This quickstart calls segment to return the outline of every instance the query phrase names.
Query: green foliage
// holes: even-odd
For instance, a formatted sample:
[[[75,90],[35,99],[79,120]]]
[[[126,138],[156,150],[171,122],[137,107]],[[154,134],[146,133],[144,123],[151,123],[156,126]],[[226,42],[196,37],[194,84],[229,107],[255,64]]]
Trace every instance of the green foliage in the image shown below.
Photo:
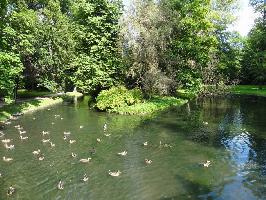
[[[129,106],[120,107],[116,107],[115,109],[109,111],[114,112],[120,114],[137,115],[141,115],[154,114],[161,111],[165,110],[171,107],[181,106],[187,102],[187,100],[175,98],[176,97],[166,97],[154,96],[152,98],[139,103],[134,104]]]
[[[72,78],[72,80],[77,87],[83,92],[88,93],[94,92],[98,93],[101,89],[108,88],[119,82],[118,79],[121,79],[121,65],[117,42],[119,29],[118,22],[121,10],[120,2],[116,1],[110,2],[107,0],[88,1],[82,0],[78,0],[72,5],[73,20],[75,23],[75,31],[78,43],[77,50],[80,54],[75,58],[71,64],[71,69],[75,72]]]
[[[231,88],[231,92],[235,94],[251,95],[262,96],[266,96],[266,86],[249,85],[239,85],[235,86]]]
[[[98,96],[96,100],[96,107],[101,110],[113,111],[121,107],[124,107],[132,105],[141,102],[143,97],[141,91],[138,89],[127,90],[124,86],[119,86],[117,87],[113,87],[108,90],[102,90]]]
[[[258,19],[258,20],[253,28],[250,32],[244,47],[244,53],[242,63],[242,82],[245,83],[262,84],[266,84],[266,27],[262,19]]]
[[[20,76],[23,69],[23,67],[18,56],[18,55],[11,53],[0,52],[0,88],[1,94],[3,94],[6,96],[11,97],[13,94],[16,84],[18,81]]]

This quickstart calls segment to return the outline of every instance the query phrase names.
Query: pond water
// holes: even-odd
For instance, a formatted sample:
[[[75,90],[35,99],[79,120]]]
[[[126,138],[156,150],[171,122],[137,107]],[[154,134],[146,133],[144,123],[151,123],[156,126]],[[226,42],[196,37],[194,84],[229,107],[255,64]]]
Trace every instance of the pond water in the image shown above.
[[[7,150],[1,141],[0,148],[0,199],[7,199],[6,191],[11,185],[17,189],[10,199],[65,199],[72,200],[76,199],[133,200],[169,200],[196,199],[242,199],[246,200],[259,199],[266,199],[266,99],[257,97],[230,97],[217,99],[206,98],[191,102],[180,108],[170,110],[150,119],[133,116],[121,116],[91,111],[84,102],[75,105],[71,104],[63,104],[24,115],[2,130],[5,135],[0,139],[13,139],[9,144],[15,145],[15,149]],[[27,133],[21,134],[30,138],[24,140],[20,139],[19,131],[13,126],[21,125]],[[37,149],[41,150],[45,160],[40,161],[32,152]],[[120,176],[114,178],[108,174],[108,170],[122,172]],[[58,190],[57,185],[61,179],[64,183],[64,190]],[[79,163],[80,158],[92,158],[89,163]],[[2,160],[3,156],[14,158],[10,163]],[[51,147],[50,143],[43,143],[41,139],[49,139],[55,146]],[[86,183],[81,180],[85,173],[90,178]],[[116,154],[125,150],[127,151],[127,156],[120,156]],[[211,163],[209,167],[204,167],[203,163],[209,160]],[[152,159],[152,164],[145,164],[144,159]],[[72,132],[64,141],[64,132]],[[49,131],[49,135],[42,135],[42,131]],[[107,122],[107,129],[104,133],[103,126]],[[77,141],[72,144],[68,143],[70,139]],[[71,153],[77,154],[76,158],[71,157]],[[97,137],[102,141],[97,143]],[[147,146],[142,145],[147,141]]]

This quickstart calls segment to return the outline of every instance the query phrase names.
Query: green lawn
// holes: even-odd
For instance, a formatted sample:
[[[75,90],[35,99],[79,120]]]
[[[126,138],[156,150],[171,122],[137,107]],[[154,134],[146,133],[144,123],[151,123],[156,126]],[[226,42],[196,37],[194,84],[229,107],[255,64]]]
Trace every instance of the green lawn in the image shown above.
[[[35,110],[47,107],[61,102],[63,101],[62,98],[53,98],[55,99],[49,98],[38,98],[40,99],[35,99],[19,103],[9,104],[11,105],[6,105],[1,108],[0,109],[0,121],[2,121],[2,122],[10,118],[13,114],[20,113],[26,113],[30,111],[35,111]]]
[[[236,94],[251,95],[262,96],[266,96],[266,86],[261,86],[261,90],[258,85],[236,85],[238,86],[233,86],[231,90],[232,93]]]

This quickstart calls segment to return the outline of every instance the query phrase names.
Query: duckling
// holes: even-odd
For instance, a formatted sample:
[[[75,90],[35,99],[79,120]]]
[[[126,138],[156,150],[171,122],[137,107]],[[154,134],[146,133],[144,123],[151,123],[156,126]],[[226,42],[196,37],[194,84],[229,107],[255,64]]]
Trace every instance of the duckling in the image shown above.
[[[8,145],[6,142],[5,145],[4,145],[6,149],[7,149],[11,150],[15,148],[14,145]]]
[[[25,140],[29,138],[26,136],[25,137],[21,136],[20,137],[21,140]]]
[[[85,174],[84,173],[82,180],[84,181],[82,182],[87,182],[89,179],[87,175]]]
[[[105,123],[103,127],[104,132],[107,131],[107,123]]]
[[[145,163],[147,164],[151,164],[152,162],[152,160],[145,159]]]
[[[60,180],[57,186],[57,187],[59,190],[63,190],[64,188],[64,184],[62,180]]]
[[[69,143],[72,144],[76,142],[76,140],[69,140]]]
[[[118,155],[125,156],[127,155],[127,151],[125,151],[117,153]]]
[[[115,172],[111,172],[110,169],[108,173],[110,176],[117,177],[121,175],[119,174],[123,173],[119,171],[119,170]]]
[[[44,136],[45,135],[49,135],[49,132],[47,131],[42,131],[42,135]]]
[[[207,160],[204,164],[203,162],[203,166],[205,167],[209,167],[211,165],[211,161]]]
[[[72,152],[71,155],[73,158],[76,158],[77,156],[78,155]]]
[[[143,143],[144,146],[148,146],[148,142],[147,141]]]
[[[13,161],[13,158],[8,158],[4,156],[3,159],[3,161],[8,162]]]
[[[2,143],[10,143],[11,141],[11,139],[4,139],[3,138]]]
[[[111,136],[111,134],[103,134],[107,137]]]
[[[89,163],[91,159],[92,158],[88,158],[86,159],[80,159],[80,162],[83,163]]]
[[[99,144],[101,141],[101,140],[102,139],[98,138],[96,139]]]
[[[19,134],[25,134],[27,132],[25,131],[19,131]]]
[[[46,143],[50,142],[50,138],[48,139],[42,139],[43,144],[44,143]]]
[[[15,188],[11,185],[8,189],[7,191],[7,195],[10,196],[15,192]]]
[[[39,155],[40,153],[40,149],[36,150],[32,152],[34,155]]]

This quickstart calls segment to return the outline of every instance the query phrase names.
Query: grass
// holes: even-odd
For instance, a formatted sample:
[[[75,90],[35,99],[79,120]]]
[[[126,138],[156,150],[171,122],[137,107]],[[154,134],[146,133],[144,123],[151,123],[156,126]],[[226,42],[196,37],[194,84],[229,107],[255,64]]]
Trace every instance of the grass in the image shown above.
[[[137,103],[133,105],[121,107],[116,108],[112,110],[109,110],[109,112],[114,112],[120,114],[138,115],[142,115],[153,114],[158,112],[169,108],[175,106],[180,106],[188,102],[187,101],[187,100],[175,98],[176,97],[154,97],[152,98],[144,101],[140,103]]]
[[[236,85],[238,86],[233,86],[231,90],[231,91],[233,94],[250,95],[262,96],[266,96],[266,86],[264,85],[265,86],[251,85]]]
[[[23,114],[28,112],[33,111],[47,107],[61,102],[63,101],[62,98],[37,98],[35,99],[19,103],[14,104],[6,105],[1,108],[0,109],[0,121],[3,122],[11,118],[12,116],[13,115],[17,113],[23,113]]]

